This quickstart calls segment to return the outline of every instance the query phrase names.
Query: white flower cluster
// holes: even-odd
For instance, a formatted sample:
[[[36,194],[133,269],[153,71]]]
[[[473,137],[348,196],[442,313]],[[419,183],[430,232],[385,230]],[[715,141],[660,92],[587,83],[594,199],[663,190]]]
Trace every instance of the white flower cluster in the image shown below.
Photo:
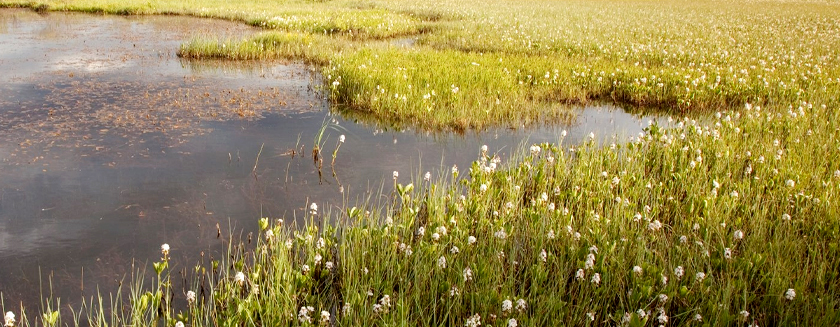
[[[10,312],[6,312],[4,317],[5,319],[5,327],[14,327],[16,321],[15,319],[15,315],[13,312],[9,311]]]
[[[321,313],[320,324],[323,325],[328,326],[330,323],[330,313],[327,311],[321,311]]]
[[[465,327],[477,327],[481,325],[481,316],[478,314],[476,314],[467,319],[467,320],[465,324]]]
[[[310,306],[301,306],[301,307],[298,314],[298,320],[302,323],[311,323],[312,321],[311,316],[310,318],[310,313],[315,311],[314,307]]]
[[[373,305],[373,309],[374,313],[379,314],[385,314],[389,312],[391,305],[390,300],[390,296],[388,295],[383,295],[383,296],[379,301],[379,302]]]
[[[190,290],[191,291],[187,291],[186,295],[186,299],[189,305],[193,305],[195,303],[196,299],[196,294],[195,292]]]

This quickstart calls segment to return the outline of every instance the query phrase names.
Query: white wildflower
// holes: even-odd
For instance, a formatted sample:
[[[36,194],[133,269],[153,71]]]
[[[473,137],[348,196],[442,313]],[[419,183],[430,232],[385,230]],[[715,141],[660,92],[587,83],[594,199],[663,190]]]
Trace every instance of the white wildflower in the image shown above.
[[[382,295],[384,296],[380,299],[379,304],[387,310],[390,309],[391,305],[390,300],[390,296],[388,295]]]
[[[168,256],[168,255],[170,251],[170,246],[166,243],[165,243],[161,245],[161,253],[162,253],[164,257]]]
[[[545,249],[542,249],[539,256],[540,259],[539,260],[543,262],[546,262],[547,260],[547,253]]]
[[[584,269],[579,269],[576,271],[575,278],[580,281],[584,279],[585,278],[585,274]]]
[[[310,267],[308,265],[304,264],[301,268],[302,274],[306,275],[310,271]]]
[[[743,239],[744,235],[742,231],[740,230],[736,230],[734,233],[733,237],[735,241],[737,241]]]
[[[459,289],[455,286],[452,286],[449,293],[450,297],[455,297],[460,295],[461,294]]]
[[[520,298],[520,299],[517,300],[516,306],[516,310],[520,313],[525,312],[523,311],[527,310],[527,304],[525,300]]]
[[[14,327],[15,322],[16,322],[15,318],[15,314],[13,312],[9,311],[10,312],[6,312],[4,317],[5,319],[5,327]]]
[[[436,232],[443,236],[446,236],[447,234],[447,228],[444,226],[439,226],[436,228]]]
[[[781,218],[783,221],[787,221],[791,220],[791,216],[789,214],[785,213],[786,214],[783,214]]]
[[[494,236],[499,239],[504,240],[506,237],[507,239],[507,234],[504,229],[502,229],[494,233]]]
[[[698,313],[693,316],[693,320],[696,322],[702,322],[703,320],[702,316]]]
[[[695,275],[695,281],[699,283],[701,282],[705,279],[706,275],[704,272],[697,272]]]
[[[533,145],[530,147],[530,151],[532,155],[532,156],[536,156],[540,154],[541,148],[537,145]]]
[[[310,212],[312,215],[316,215],[317,214],[318,206],[317,204],[313,202],[310,206]]]
[[[601,280],[600,274],[598,273],[596,273],[592,276],[591,281],[591,282],[597,286],[600,284]]]
[[[503,313],[505,313],[511,311],[513,307],[513,304],[511,300],[507,299],[505,299],[502,303],[501,305],[501,309]]]
[[[469,236],[467,240],[468,245],[470,245],[474,244],[477,240],[474,236]]]
[[[436,232],[432,234],[431,237],[433,241],[438,241],[440,238],[440,234]]]
[[[739,313],[742,318],[742,319],[746,320],[749,317],[750,313],[748,311],[744,310],[743,310]]]
[[[649,223],[648,228],[649,230],[654,231],[658,231],[662,226],[661,222],[658,220],[654,220],[653,222]]]
[[[785,181],[787,182],[785,183],[787,187],[792,188],[795,186],[795,182],[793,180],[789,179]]]
[[[481,318],[479,314],[476,314],[467,319],[467,320],[465,324],[465,327],[477,327],[481,325]]]
[[[785,299],[792,301],[795,298],[796,294],[795,290],[792,288],[788,288],[784,295]]]
[[[345,316],[349,315],[351,312],[352,308],[350,304],[346,302],[345,303],[342,308],[342,315]]]
[[[674,271],[674,275],[676,276],[677,280],[680,280],[684,274],[684,270],[682,266],[677,266]]]
[[[431,177],[431,173],[430,172],[426,172],[424,176],[424,180],[426,181],[430,181]]]
[[[507,327],[518,327],[518,323],[516,319],[512,318],[511,318],[508,320]]]
[[[730,248],[725,248],[724,251],[724,258],[727,259],[731,259],[732,256],[732,252]]]
[[[173,326],[178,327],[183,327],[185,326],[183,322],[181,321],[179,321]]]
[[[639,266],[634,266],[632,269],[633,272],[640,275],[643,273],[643,269]]]
[[[549,239],[553,239],[551,240],[555,239],[555,233],[553,229],[550,229],[548,233],[547,234],[547,238]]]
[[[321,315],[320,322],[321,325],[329,325],[330,323],[330,313],[327,311],[321,311]]]
[[[302,306],[299,311],[298,316],[298,320],[302,323],[310,323],[312,322],[311,318],[309,314],[314,311],[314,308],[310,306],[311,307]]]
[[[595,259],[595,255],[591,253],[589,253],[585,261],[585,269],[588,270],[592,269],[594,267]]]
[[[238,272],[235,274],[234,281],[234,282],[238,283],[240,286],[244,284],[245,280],[245,276],[243,272]]]
[[[665,324],[668,322],[668,317],[664,310],[660,310],[658,317],[657,315],[657,320],[659,323],[664,325]]]
[[[191,305],[195,303],[196,299],[196,294],[194,291],[190,290],[191,291],[187,291],[186,295],[186,299],[189,305]]]
[[[339,136],[339,141],[340,143],[344,143],[346,138],[345,139],[345,135],[343,134]]]
[[[438,268],[443,269],[445,269],[447,265],[446,262],[446,258],[443,256],[442,256],[437,260],[437,264]]]
[[[473,275],[472,271],[470,267],[466,267],[463,271],[462,275],[465,283],[466,282],[472,281],[473,277]]]
[[[314,257],[314,265],[317,266],[321,263],[321,261],[323,258],[321,254],[316,254]]]

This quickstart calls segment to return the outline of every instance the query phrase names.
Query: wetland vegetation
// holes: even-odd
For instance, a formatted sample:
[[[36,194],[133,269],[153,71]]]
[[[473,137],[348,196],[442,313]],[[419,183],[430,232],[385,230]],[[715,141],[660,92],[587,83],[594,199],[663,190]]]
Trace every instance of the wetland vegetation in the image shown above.
[[[320,68],[325,91],[333,102],[365,114],[429,130],[462,130],[498,126],[527,126],[561,117],[557,104],[608,100],[669,115],[669,123],[653,123],[641,133],[615,140],[595,133],[581,143],[568,142],[560,133],[556,142],[532,144],[504,162],[493,148],[476,148],[476,160],[468,167],[442,167],[431,172],[399,170],[371,197],[330,208],[316,199],[305,203],[305,225],[290,224],[295,217],[260,217],[258,235],[231,242],[226,255],[215,259],[203,258],[192,268],[172,271],[168,244],[144,278],[132,276],[118,291],[108,290],[71,311],[59,311],[59,300],[47,297],[39,311],[2,302],[8,326],[53,325],[60,324],[190,326],[280,325],[461,325],[465,326],[616,325],[787,325],[836,326],[840,321],[840,162],[838,111],[840,92],[840,5],[831,1],[601,1],[312,1],[71,1],[21,2],[1,0],[2,6],[124,14],[179,14],[235,20],[266,29],[265,33],[239,40],[197,38],[183,44],[178,55],[191,58],[262,59],[281,58],[305,61]],[[394,45],[407,38],[415,40],[410,46]]]

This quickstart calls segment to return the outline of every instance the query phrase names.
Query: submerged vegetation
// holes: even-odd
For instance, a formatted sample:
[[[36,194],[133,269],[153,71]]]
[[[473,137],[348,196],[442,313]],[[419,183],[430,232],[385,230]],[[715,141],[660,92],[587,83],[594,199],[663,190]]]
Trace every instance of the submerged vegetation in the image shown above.
[[[332,100],[355,110],[432,129],[459,129],[534,123],[562,115],[555,104],[605,100],[660,109],[676,117],[699,111],[717,114],[707,119],[677,118],[666,126],[650,125],[644,133],[622,141],[595,134],[583,144],[537,144],[504,162],[489,149],[481,148],[472,167],[446,168],[410,182],[395,171],[393,189],[386,187],[387,200],[376,197],[329,212],[310,202],[305,226],[288,226],[269,218],[260,219],[260,239],[254,244],[232,242],[226,258],[198,264],[180,287],[171,281],[166,252],[155,266],[157,281],[149,287],[135,281],[109,305],[104,297],[73,313],[72,320],[54,312],[56,302],[34,317],[19,309],[7,316],[7,326],[68,324],[188,326],[283,325],[495,325],[783,325],[836,326],[840,321],[840,163],[838,112],[840,89],[840,6],[832,2],[613,1],[606,3],[563,1],[403,1],[175,2],[105,1],[20,2],[1,0],[4,6],[115,13],[184,14],[237,20],[272,30],[248,40],[192,40],[179,51],[184,58],[297,59],[320,65]],[[416,43],[407,47],[392,44],[408,37]]]

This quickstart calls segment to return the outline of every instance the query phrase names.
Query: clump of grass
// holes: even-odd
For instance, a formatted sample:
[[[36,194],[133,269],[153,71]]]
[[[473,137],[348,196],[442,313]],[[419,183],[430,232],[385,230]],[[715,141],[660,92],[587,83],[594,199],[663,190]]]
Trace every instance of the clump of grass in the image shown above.
[[[181,46],[177,54],[182,57],[196,59],[217,58],[239,60],[254,60],[277,59],[302,60],[314,64],[324,64],[328,62],[330,57],[325,54],[339,51],[343,48],[342,44],[322,36],[309,34],[280,32],[265,32],[248,39],[240,40],[222,40],[202,38],[195,38]]]

